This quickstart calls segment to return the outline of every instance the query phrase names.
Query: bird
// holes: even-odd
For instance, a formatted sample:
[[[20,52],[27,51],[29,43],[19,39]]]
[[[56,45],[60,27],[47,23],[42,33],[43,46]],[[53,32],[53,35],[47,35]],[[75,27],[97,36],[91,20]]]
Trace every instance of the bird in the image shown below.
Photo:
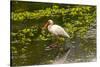
[[[70,38],[69,34],[64,30],[64,28],[56,24],[54,24],[54,21],[50,19],[49,19],[45,25],[44,25],[43,29],[48,28],[48,30],[52,35],[57,36],[61,36]]]
[[[66,38],[70,38],[69,34],[64,30],[64,28],[59,25],[55,24],[54,25],[54,21],[50,19],[49,19],[44,26],[43,29],[47,28],[50,33],[54,36],[58,37],[61,36],[65,37]],[[49,50],[57,48],[59,48],[60,52],[63,52],[61,53],[65,52],[69,52],[70,48],[71,47],[65,47],[64,45],[64,47],[60,45],[57,45],[57,43],[52,43],[51,45],[47,46],[45,50]],[[58,41],[57,41],[55,42],[60,42]],[[57,38],[57,39],[58,39],[59,38]]]
[[[47,28],[50,33],[54,36],[57,37],[55,40],[57,41],[55,43],[58,41],[58,38],[60,36],[67,38],[70,38],[69,34],[64,30],[64,28],[59,25],[55,24],[54,25],[54,21],[50,19],[49,19],[43,27],[42,29],[43,29]],[[53,44],[48,46],[52,48],[53,47],[54,48],[58,46],[55,44]],[[56,40],[56,39],[57,39],[57,40]]]

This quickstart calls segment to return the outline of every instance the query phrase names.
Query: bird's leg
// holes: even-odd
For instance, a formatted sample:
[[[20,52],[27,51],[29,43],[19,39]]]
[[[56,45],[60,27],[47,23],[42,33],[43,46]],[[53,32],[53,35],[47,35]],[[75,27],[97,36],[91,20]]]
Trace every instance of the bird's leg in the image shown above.
[[[54,37],[56,38],[55,41],[55,45],[57,45],[57,47],[60,47],[60,43],[59,36]]]
[[[56,36],[56,44],[58,44],[59,40],[59,36]]]
[[[51,42],[53,43],[55,41],[55,37],[53,36],[52,35]]]
[[[58,36],[54,36],[54,44],[57,48],[58,46],[58,41],[59,43]]]
[[[56,36],[54,36],[54,44],[58,44],[58,37]]]
[[[57,39],[57,36],[52,34],[52,43],[55,43]]]
[[[56,41],[56,37],[53,35],[52,34],[51,43],[49,46],[51,48],[56,48],[57,46]]]

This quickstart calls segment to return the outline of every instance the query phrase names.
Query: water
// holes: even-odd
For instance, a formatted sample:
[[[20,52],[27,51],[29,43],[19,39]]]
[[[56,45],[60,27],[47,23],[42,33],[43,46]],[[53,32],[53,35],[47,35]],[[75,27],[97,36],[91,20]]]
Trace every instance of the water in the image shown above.
[[[63,42],[56,44],[56,43],[51,41],[51,40],[46,41],[38,40],[34,39],[36,40],[33,40],[31,44],[29,43],[23,44],[23,45],[19,43],[20,44],[14,44],[15,43],[19,41],[13,42],[13,45],[14,46],[17,48],[14,48],[13,46],[12,50],[12,58],[11,56],[12,61],[12,65],[16,66],[21,65],[33,65],[48,64],[63,64],[70,63],[85,62],[92,62],[96,61],[96,30],[95,28],[91,28],[84,37],[83,39],[82,39],[78,37],[71,40],[67,39],[66,38],[65,42],[61,41]],[[53,48],[50,48],[49,45],[59,45],[59,47],[57,46],[53,46]],[[68,50],[66,49],[71,48]],[[14,50],[16,49],[16,51]]]

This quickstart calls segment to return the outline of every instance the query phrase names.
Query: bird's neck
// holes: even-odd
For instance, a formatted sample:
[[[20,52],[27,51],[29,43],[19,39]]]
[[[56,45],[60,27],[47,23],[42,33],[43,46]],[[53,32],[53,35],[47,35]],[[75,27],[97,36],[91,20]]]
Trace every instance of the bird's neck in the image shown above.
[[[48,29],[49,29],[54,25],[48,25]]]

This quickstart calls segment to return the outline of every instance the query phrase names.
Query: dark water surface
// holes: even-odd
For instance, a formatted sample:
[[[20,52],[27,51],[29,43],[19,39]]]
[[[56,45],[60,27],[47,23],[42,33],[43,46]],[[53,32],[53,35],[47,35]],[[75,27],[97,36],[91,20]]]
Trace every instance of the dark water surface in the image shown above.
[[[12,61],[12,65],[16,66],[21,65],[33,65],[48,64],[55,64],[70,63],[85,62],[96,61],[96,29],[92,28],[93,29],[90,29],[84,37],[83,39],[79,38],[78,37],[72,40],[67,40],[69,39],[65,40],[65,43],[64,41],[63,46],[54,48],[51,48],[47,47],[51,44],[55,44],[50,41],[45,41],[35,40],[31,43],[34,45],[27,44],[29,43],[25,44],[25,46],[20,46],[19,44],[20,48],[18,46],[17,51],[12,51],[12,58],[11,56]],[[69,46],[70,48],[69,54],[68,51],[65,51]],[[15,46],[17,45],[16,43]],[[11,48],[14,49],[16,48]]]

